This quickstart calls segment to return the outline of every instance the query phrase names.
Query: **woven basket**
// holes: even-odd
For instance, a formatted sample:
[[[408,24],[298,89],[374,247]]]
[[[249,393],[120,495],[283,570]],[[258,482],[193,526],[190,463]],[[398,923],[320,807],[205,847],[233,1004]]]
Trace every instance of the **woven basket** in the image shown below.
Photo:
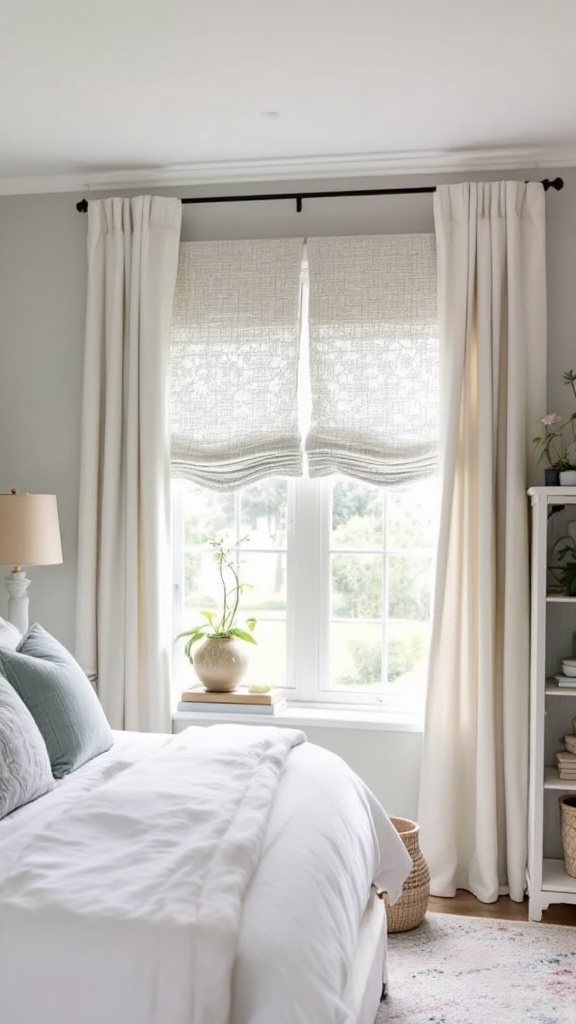
[[[413,865],[412,871],[404,883],[400,896],[394,905],[386,907],[388,932],[399,932],[413,929],[422,923],[428,906],[430,887],[430,872],[419,845],[420,826],[413,821],[402,818],[391,817],[391,821],[401,838],[412,859]]]
[[[563,796],[560,800],[562,842],[563,846],[565,867],[566,873],[570,876],[576,878],[576,796]]]

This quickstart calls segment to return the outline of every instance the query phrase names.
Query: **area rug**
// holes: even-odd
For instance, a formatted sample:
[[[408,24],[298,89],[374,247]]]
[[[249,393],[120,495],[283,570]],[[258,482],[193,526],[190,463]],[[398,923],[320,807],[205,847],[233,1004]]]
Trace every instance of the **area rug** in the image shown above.
[[[576,1024],[576,927],[502,921],[428,912],[422,925],[411,931],[389,935],[389,973],[388,996],[381,1006],[375,1024]]]

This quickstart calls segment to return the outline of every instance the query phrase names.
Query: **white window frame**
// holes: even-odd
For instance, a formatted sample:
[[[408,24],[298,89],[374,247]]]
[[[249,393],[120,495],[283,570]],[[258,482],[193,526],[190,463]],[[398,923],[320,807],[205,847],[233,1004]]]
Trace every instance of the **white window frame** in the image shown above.
[[[378,691],[330,690],[328,685],[331,582],[330,564],[331,510],[331,490],[333,478],[312,479],[303,477],[288,480],[287,497],[286,576],[286,647],[285,686],[289,700],[310,707],[363,707],[410,714],[421,714],[423,707],[413,699],[404,701],[393,698],[385,689]],[[182,597],[184,585],[184,511],[179,489],[173,488],[173,550],[174,634],[185,628],[182,622]],[[389,556],[431,557],[429,549],[389,549],[387,545],[385,505],[387,491],[383,490],[383,525],[382,546],[361,552],[378,554],[383,560],[382,587],[382,678],[387,678],[386,651],[388,570]],[[175,648],[174,665],[175,689],[183,675],[184,657],[181,644]]]

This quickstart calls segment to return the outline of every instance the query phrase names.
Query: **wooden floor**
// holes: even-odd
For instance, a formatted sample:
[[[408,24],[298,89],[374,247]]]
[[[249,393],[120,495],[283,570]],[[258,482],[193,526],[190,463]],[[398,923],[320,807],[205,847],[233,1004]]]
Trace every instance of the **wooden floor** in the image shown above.
[[[522,903],[514,902],[507,896],[502,896],[494,903],[487,904],[479,901],[471,894],[463,890],[458,890],[455,897],[451,898],[430,897],[428,907],[429,911],[444,913],[522,921],[528,921],[528,898]],[[547,910],[543,912],[542,923],[576,926],[576,905],[562,904],[554,904]]]

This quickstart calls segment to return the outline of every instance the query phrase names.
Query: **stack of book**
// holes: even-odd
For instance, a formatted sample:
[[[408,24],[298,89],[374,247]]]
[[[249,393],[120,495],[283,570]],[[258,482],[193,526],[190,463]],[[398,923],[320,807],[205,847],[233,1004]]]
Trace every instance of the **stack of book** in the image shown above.
[[[265,692],[250,692],[247,687],[240,687],[232,692],[218,692],[210,691],[200,688],[191,688],[182,692],[180,701],[177,706],[178,711],[193,712],[238,714],[243,713],[267,715],[274,715],[288,707],[284,690],[275,687]]]
[[[576,780],[576,754],[566,751],[562,751],[556,754],[556,759],[559,779],[572,781]]]
[[[566,688],[571,688],[576,689],[576,677],[572,676],[566,676],[558,673],[555,677],[559,687]]]

